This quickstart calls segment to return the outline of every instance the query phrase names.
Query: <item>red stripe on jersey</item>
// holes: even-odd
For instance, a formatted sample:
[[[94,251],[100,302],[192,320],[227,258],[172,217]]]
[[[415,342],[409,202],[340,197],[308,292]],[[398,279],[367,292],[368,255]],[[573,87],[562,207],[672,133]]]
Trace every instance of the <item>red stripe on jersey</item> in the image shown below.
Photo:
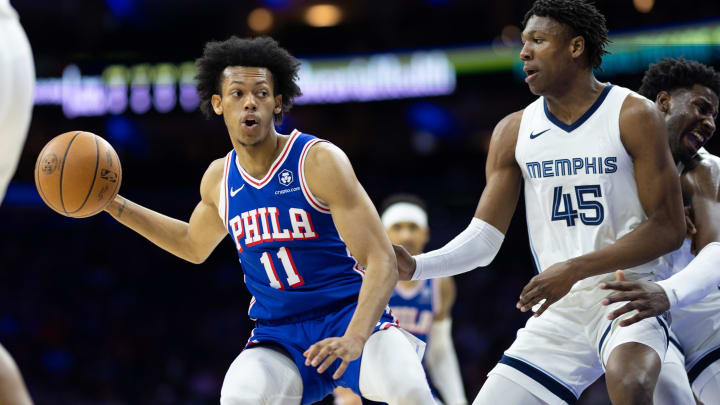
[[[228,210],[229,205],[228,190],[228,186],[229,170],[232,153],[232,151],[227,155],[225,164],[223,180],[223,188],[224,186],[223,192],[225,207],[224,224],[227,230],[228,226]]]
[[[238,162],[237,166],[241,175],[245,181],[257,188],[260,188],[269,182],[277,170],[284,162],[288,155],[292,145],[299,135],[301,133],[297,130],[294,130],[291,135],[282,152],[263,179],[259,180],[259,181],[251,176],[242,168]]]
[[[318,142],[322,142],[322,140],[315,139],[305,144],[300,157],[299,171],[300,181],[303,193],[310,205],[317,210],[324,213],[330,213],[329,209],[318,201],[312,194],[307,186],[305,179],[304,173],[304,169],[305,159],[307,154],[310,147]]]

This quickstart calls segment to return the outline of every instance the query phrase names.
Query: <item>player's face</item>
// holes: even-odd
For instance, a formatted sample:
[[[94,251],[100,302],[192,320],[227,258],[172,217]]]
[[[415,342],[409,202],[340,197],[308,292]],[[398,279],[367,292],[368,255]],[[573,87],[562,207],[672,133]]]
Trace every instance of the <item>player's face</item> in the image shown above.
[[[387,230],[389,238],[393,244],[397,244],[403,246],[410,254],[414,255],[422,253],[425,246],[428,241],[429,234],[428,229],[413,222],[398,222],[389,227]]]
[[[533,94],[542,95],[549,89],[553,88],[555,84],[564,80],[564,69],[570,64],[570,36],[568,32],[568,28],[551,18],[545,17],[532,16],[528,21],[521,37],[523,47],[520,53],[520,57],[523,62],[523,69],[526,74],[525,80]]]
[[[244,146],[259,145],[274,129],[273,114],[280,112],[282,96],[274,94],[272,73],[266,68],[235,66],[229,66],[223,72],[223,77],[221,85],[221,95],[213,95],[212,100],[214,110],[218,114],[222,114],[230,136]]]
[[[660,95],[658,100],[665,103],[665,119],[669,134],[670,146],[675,160],[685,162],[692,158],[702,146],[710,140],[715,130],[715,119],[718,113],[718,96],[709,88],[697,84],[689,89],[682,88],[674,90],[668,95]]]

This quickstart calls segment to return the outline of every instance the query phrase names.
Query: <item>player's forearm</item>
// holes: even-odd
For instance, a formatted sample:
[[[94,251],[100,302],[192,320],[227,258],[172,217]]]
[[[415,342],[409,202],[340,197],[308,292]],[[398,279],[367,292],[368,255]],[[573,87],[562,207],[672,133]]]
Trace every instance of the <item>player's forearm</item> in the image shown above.
[[[680,272],[665,280],[657,282],[665,291],[668,297],[671,309],[678,308],[693,304],[701,300],[720,285],[720,242],[714,242],[705,246],[691,262]]]
[[[577,269],[580,279],[633,267],[649,262],[661,256],[677,249],[681,246],[685,231],[684,220],[681,224],[671,218],[659,220],[649,219],[611,245],[593,252],[570,260],[571,266]]]
[[[445,401],[449,405],[462,405],[467,403],[458,362],[451,335],[451,329],[452,321],[447,318],[442,320],[434,322],[431,330],[430,339],[426,354],[426,367],[434,384],[437,388]]]
[[[357,336],[366,341],[372,332],[386,307],[398,278],[397,267],[394,256],[381,255],[384,257],[374,259],[368,263],[359,294],[358,304],[354,314],[346,330],[345,335],[350,335]]]
[[[501,246],[504,236],[499,230],[490,224],[474,217],[468,227],[442,248],[415,256],[416,266],[412,279],[418,280],[455,275],[469,271],[478,267],[487,266],[494,258]]]
[[[185,260],[198,264],[204,260],[199,255],[193,254],[193,250],[187,244],[189,228],[188,223],[164,215],[134,203],[127,199],[118,195],[105,210],[116,220],[144,237],[159,247]]]

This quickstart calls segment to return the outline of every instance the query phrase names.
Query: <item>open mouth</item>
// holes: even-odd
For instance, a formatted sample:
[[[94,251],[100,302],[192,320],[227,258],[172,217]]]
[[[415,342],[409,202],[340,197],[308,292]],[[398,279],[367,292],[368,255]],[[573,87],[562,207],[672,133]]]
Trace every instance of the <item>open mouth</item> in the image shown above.
[[[256,124],[257,126],[257,121],[253,119],[245,119],[247,120],[243,121],[243,125],[249,128],[254,127]]]
[[[706,142],[706,138],[697,132],[692,131],[685,134],[685,138],[696,153],[701,147],[703,147]]]
[[[530,69],[526,69],[525,72],[527,76],[525,79],[526,82],[528,82],[534,78],[537,74],[538,72],[538,70]]]

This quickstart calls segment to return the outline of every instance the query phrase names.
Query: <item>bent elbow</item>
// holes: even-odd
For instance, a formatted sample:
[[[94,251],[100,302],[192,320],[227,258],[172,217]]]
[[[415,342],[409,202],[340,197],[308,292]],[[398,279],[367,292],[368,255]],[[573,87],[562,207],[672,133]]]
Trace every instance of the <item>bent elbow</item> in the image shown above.
[[[183,259],[193,264],[197,264],[197,265],[201,264],[205,262],[208,256],[209,255],[190,255],[183,257]]]

